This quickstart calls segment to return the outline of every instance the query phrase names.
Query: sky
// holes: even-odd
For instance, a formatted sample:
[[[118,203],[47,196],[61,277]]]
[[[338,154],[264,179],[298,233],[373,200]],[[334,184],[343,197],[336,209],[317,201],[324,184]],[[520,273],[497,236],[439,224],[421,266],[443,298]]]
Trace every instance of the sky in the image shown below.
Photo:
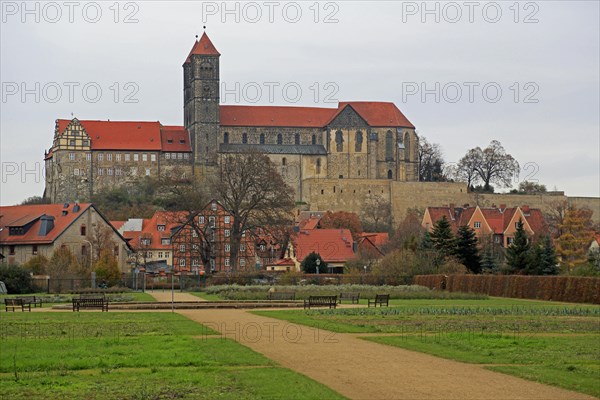
[[[183,125],[183,63],[203,27],[220,53],[221,104],[337,107],[337,101],[393,101],[428,141],[441,144],[447,163],[456,163],[471,147],[484,147],[497,139],[521,165],[521,172],[513,179],[513,187],[526,180],[545,184],[548,190],[560,190],[571,196],[600,196],[600,10],[598,1],[477,2],[367,1],[293,2],[172,2],[38,2],[2,1],[0,32],[0,160],[1,168],[0,205],[16,204],[31,196],[44,194],[43,155],[52,143],[56,118],[158,121],[166,125]]]

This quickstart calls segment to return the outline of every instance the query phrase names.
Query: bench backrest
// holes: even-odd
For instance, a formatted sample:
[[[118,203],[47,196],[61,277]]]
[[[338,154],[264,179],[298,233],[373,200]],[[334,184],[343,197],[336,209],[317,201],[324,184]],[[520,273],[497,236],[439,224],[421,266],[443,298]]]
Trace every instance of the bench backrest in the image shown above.
[[[326,303],[337,302],[337,296],[309,296],[309,302],[312,303]]]
[[[12,306],[17,305],[23,305],[23,299],[19,298],[5,298],[5,304],[8,305]]]
[[[389,301],[389,294],[376,294],[375,302],[385,302]]]
[[[18,296],[17,299],[20,299],[26,302],[35,302],[35,296]]]

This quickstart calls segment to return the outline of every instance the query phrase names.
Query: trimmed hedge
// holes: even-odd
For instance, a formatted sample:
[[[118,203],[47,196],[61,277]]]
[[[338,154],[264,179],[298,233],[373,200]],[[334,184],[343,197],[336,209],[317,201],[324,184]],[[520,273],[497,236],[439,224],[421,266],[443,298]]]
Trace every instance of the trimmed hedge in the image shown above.
[[[497,275],[417,275],[414,280],[415,284],[438,290],[443,289],[453,292],[462,292],[481,293],[493,296],[582,303],[600,304],[600,278],[594,277],[550,276]]]

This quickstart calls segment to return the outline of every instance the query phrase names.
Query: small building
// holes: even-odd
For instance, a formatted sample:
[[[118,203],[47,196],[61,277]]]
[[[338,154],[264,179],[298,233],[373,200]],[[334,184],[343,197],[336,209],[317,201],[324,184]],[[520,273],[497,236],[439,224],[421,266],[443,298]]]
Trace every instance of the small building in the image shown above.
[[[503,204],[498,207],[494,206],[487,208],[477,206],[473,207],[467,204],[462,207],[456,207],[453,203],[448,206],[440,207],[426,207],[421,226],[429,232],[439,220],[445,216],[455,233],[460,226],[467,225],[473,229],[480,240],[488,238],[495,244],[507,247],[512,243],[519,220],[523,221],[524,229],[528,235],[535,238],[543,234],[547,229],[544,217],[540,209],[533,209],[526,205],[508,208]]]
[[[91,203],[79,204],[66,204],[50,204],[7,206],[0,207],[0,253],[4,255],[9,264],[24,264],[34,257],[40,255],[50,259],[55,249],[68,247],[74,255],[82,262],[91,264],[92,260],[96,260],[102,251],[109,251],[115,257],[122,272],[128,271],[126,260],[131,249],[125,239]]]
[[[357,246],[358,252],[365,255],[369,258],[380,258],[385,256],[385,247],[389,242],[389,235],[386,231],[382,233],[363,233],[358,236],[357,242]]]

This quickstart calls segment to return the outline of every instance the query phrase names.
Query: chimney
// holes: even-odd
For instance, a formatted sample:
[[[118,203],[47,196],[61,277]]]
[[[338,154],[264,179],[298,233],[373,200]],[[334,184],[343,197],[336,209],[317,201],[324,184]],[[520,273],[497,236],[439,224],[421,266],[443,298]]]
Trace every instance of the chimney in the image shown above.
[[[500,207],[499,207],[501,211],[505,210],[506,208],[506,204],[500,204]]]
[[[40,217],[40,226],[38,235],[41,236],[46,236],[54,227],[54,218],[55,217],[51,216],[44,215]]]

